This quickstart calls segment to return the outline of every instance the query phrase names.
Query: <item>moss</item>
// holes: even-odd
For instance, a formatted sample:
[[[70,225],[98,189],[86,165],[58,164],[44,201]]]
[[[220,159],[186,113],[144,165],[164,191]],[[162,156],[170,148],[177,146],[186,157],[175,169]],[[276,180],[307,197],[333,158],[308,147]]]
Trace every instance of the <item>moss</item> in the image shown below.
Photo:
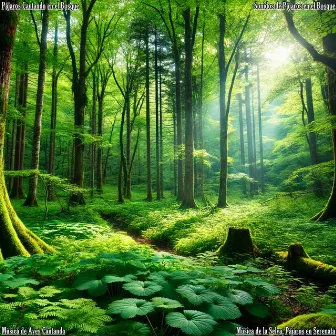
[[[328,284],[336,284],[336,267],[331,265],[326,264],[322,262],[311,259],[304,251],[304,250],[300,244],[296,243],[289,246],[288,252],[276,252],[280,257],[285,260],[288,269],[294,269],[301,272],[309,277],[322,281]],[[300,246],[301,248],[297,247]]]
[[[335,327],[336,325],[336,315],[330,314],[318,313],[314,313],[312,314],[307,314],[298,316],[286,322],[285,322],[278,326],[279,329],[285,329],[286,327],[299,329],[318,328],[328,328]]]

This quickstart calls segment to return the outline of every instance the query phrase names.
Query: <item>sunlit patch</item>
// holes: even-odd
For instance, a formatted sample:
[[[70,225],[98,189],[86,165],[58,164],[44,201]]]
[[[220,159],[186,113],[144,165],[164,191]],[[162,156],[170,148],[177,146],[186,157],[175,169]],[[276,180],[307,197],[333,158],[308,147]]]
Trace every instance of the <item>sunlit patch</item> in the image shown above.
[[[273,66],[281,66],[289,62],[292,52],[293,51],[291,46],[279,46],[265,52],[265,57],[271,62]]]

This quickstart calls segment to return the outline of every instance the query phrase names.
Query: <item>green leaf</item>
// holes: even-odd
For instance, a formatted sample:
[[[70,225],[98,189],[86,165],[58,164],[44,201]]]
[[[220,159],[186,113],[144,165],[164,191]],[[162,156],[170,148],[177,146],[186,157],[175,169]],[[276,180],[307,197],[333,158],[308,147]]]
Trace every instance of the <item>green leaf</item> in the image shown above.
[[[0,283],[2,282],[13,278],[13,275],[11,274],[4,274],[0,273]]]
[[[128,321],[124,321],[112,326],[108,328],[109,334],[117,336],[145,336],[149,335],[151,331],[149,327],[146,325],[139,322]]]
[[[169,313],[166,317],[166,322],[169,326],[173,327],[178,328],[188,335],[201,336],[210,334],[213,330],[213,326],[217,324],[211,316],[202,312],[193,310],[184,310],[183,314],[178,312],[173,312]]]
[[[140,296],[149,296],[155,293],[160,291],[163,287],[160,285],[152,281],[133,281],[123,285],[123,289],[124,289],[135,295]]]
[[[125,282],[129,282],[137,278],[133,275],[127,275],[123,277],[115,276],[111,275],[107,275],[103,277],[102,280],[103,283],[108,283]]]
[[[171,309],[180,308],[184,306],[179,302],[179,301],[161,297],[156,297],[152,298],[152,300],[153,303],[156,307],[166,309]]]
[[[121,317],[126,319],[135,317],[136,316],[142,316],[146,315],[154,310],[155,307],[153,303],[147,301],[142,299],[128,298],[127,299],[117,300],[112,303],[108,306],[108,308],[107,312],[111,314],[120,314]]]
[[[253,303],[253,297],[248,293],[244,291],[240,290],[232,289],[228,294],[228,296],[232,301],[241,305],[244,305]]]
[[[263,279],[257,278],[250,278],[245,280],[245,283],[247,283],[253,286],[254,287],[256,287],[257,295],[260,296],[271,296],[276,295],[280,293],[280,290],[274,285],[264,281]]]
[[[205,302],[210,303],[214,297],[219,296],[220,298],[220,295],[208,289],[201,285],[196,286],[192,285],[185,285],[178,287],[176,290],[179,294],[185,298],[191,303],[194,305],[200,305],[200,304]]]
[[[11,288],[17,288],[22,287],[28,284],[37,285],[40,283],[40,282],[34,279],[22,277],[20,278],[10,279],[3,282],[4,285]]]
[[[252,315],[257,317],[264,318],[269,314],[269,311],[266,305],[265,305],[259,301],[255,301],[253,304],[247,305],[245,307],[248,312]]]
[[[240,311],[237,306],[233,304],[230,300],[223,298],[218,297],[214,297],[208,309],[207,308],[207,313],[209,314],[216,320],[220,319],[224,320],[235,319],[240,317],[241,315]]]
[[[100,280],[93,280],[86,282],[76,288],[79,290],[88,290],[88,292],[91,296],[96,297],[103,295],[107,292],[107,285]]]

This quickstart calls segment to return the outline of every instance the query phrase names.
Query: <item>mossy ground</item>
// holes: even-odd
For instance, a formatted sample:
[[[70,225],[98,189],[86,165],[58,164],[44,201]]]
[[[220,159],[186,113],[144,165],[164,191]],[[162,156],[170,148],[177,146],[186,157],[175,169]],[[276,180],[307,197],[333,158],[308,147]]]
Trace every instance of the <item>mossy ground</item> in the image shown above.
[[[318,313],[316,314],[307,314],[298,316],[278,326],[279,329],[285,329],[286,327],[290,328],[301,329],[307,329],[316,327],[317,328],[331,328],[336,326],[336,315],[334,314],[330,314]]]
[[[150,202],[144,201],[145,189],[133,187],[132,201],[126,200],[122,205],[117,202],[117,192],[115,187],[104,187],[104,194],[96,195],[93,199],[86,197],[87,205],[82,207],[72,207],[69,212],[60,212],[60,205],[56,202],[50,202],[48,219],[44,222],[44,206],[41,198],[39,208],[33,209],[21,207],[22,201],[12,201],[19,215],[27,226],[47,239],[52,239],[59,234],[76,236],[82,226],[86,226],[90,230],[109,230],[109,220],[118,229],[141,235],[155,244],[172,247],[177,253],[184,255],[194,255],[207,251],[216,251],[225,240],[229,226],[249,228],[254,242],[258,248],[279,251],[286,251],[289,244],[300,241],[311,258],[336,266],[336,255],[333,244],[336,240],[336,221],[321,223],[313,222],[309,219],[324,206],[326,199],[316,199],[313,195],[307,194],[299,195],[279,194],[276,198],[274,193],[243,198],[239,190],[232,192],[229,198],[230,204],[229,208],[217,210],[213,207],[205,207],[201,202],[198,209],[182,210],[172,195],[166,192],[164,200]],[[215,196],[209,200],[215,204]]]

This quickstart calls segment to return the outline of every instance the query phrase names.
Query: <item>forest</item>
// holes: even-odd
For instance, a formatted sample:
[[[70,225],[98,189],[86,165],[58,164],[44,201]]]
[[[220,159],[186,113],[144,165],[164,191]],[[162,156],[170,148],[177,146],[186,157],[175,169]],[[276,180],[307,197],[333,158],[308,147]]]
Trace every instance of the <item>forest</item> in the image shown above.
[[[270,2],[227,0],[85,0],[57,2],[52,0],[31,1],[7,0],[0,7],[0,326],[2,335],[161,336],[195,335],[336,335],[336,6],[334,1]]]

